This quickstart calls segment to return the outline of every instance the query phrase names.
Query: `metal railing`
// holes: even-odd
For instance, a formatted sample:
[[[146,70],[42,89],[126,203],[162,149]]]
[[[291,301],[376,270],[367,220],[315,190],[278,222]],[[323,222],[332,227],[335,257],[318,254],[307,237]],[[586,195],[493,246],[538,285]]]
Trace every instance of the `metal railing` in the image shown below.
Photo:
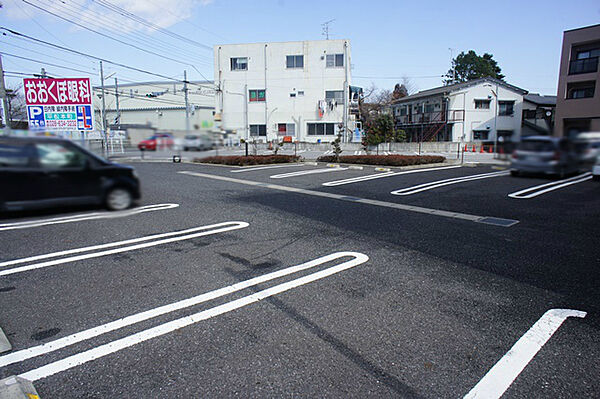
[[[588,73],[596,72],[598,69],[598,63],[599,57],[592,57],[588,58],[570,61],[569,68],[569,75]]]

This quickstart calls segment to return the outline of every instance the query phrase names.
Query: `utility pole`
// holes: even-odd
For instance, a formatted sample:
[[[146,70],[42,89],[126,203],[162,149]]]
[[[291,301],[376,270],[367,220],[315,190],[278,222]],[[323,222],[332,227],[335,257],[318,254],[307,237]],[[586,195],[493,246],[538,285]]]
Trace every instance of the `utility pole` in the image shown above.
[[[42,67],[41,70],[40,74],[41,78],[48,78],[48,76],[46,72],[45,68]]]
[[[120,118],[119,99],[118,83],[118,79],[115,77],[115,88],[116,108],[116,119],[115,121],[118,126],[119,130],[120,128],[121,122]]]
[[[187,74],[185,70],[184,71],[184,87],[183,87],[185,102],[186,122],[186,134],[189,134],[190,129],[189,114],[188,94],[187,81]]]
[[[107,126],[106,119],[105,96],[104,82],[103,65],[102,61],[100,61],[100,68],[101,88],[101,92],[102,108],[101,117],[103,141],[103,151],[106,151],[107,147],[107,134],[106,130]]]
[[[456,72],[454,63],[453,52],[454,49],[452,48],[448,48],[450,52],[451,56],[452,75],[452,83],[453,85],[456,81],[456,75],[455,77]]]
[[[4,72],[2,64],[2,58],[0,54],[0,95],[2,98],[2,121],[5,126],[5,133],[10,136],[11,130],[11,126],[9,107],[9,103],[6,90]]]

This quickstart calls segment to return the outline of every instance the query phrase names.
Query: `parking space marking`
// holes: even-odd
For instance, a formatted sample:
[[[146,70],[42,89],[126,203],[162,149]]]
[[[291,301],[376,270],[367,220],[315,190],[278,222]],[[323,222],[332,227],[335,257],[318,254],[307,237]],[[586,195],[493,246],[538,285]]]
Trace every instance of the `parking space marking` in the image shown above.
[[[245,222],[231,221],[184,230],[143,237],[134,239],[63,251],[8,261],[0,263],[0,266],[7,266],[24,263],[36,260],[44,259],[107,248],[113,247],[117,248],[42,262],[9,269],[0,270],[0,277],[36,269],[93,258],[140,249],[210,235],[244,228],[250,225]],[[149,242],[121,247],[125,245],[137,242],[149,241],[154,240]],[[176,236],[169,238],[157,239],[157,238]]]
[[[322,169],[316,169],[306,170],[300,171],[273,175],[269,178],[276,179],[280,179],[305,175],[313,174],[317,174],[331,172],[347,170],[349,168],[341,167],[330,167]]]
[[[528,199],[533,198],[546,193],[575,184],[576,184],[592,179],[593,177],[589,171],[580,175],[574,177],[540,185],[528,188],[509,194],[508,193],[508,197],[518,199]]]
[[[0,357],[0,367],[19,362],[64,348],[89,339],[169,313],[194,306],[218,298],[276,279],[316,267],[323,264],[345,257],[351,256],[356,259],[360,258],[358,253],[350,252],[337,252],[302,264],[290,267],[250,279],[228,286],[189,298],[132,315],[55,340],[47,343],[8,354]]]
[[[157,204],[143,206],[121,211],[112,211],[87,213],[46,219],[31,220],[20,222],[6,223],[0,224],[0,231],[20,229],[50,225],[67,223],[90,220],[117,218],[124,217],[149,212],[170,209],[179,207],[179,204],[169,203]]]
[[[500,398],[527,365],[557,330],[568,317],[573,317],[584,318],[587,313],[582,311],[567,309],[551,309],[546,312],[513,346],[487,373],[464,398],[472,399],[475,398]]]
[[[20,377],[33,381],[38,380],[83,364],[149,340],[197,323],[241,308],[273,296],[352,268],[369,260],[367,255],[356,252],[343,252],[331,255],[345,254],[339,256],[351,256],[355,258],[340,264],[260,291],[255,293],[191,315],[177,319],[99,346],[91,349],[48,364],[21,374]]]
[[[273,184],[239,179],[223,176],[207,174],[189,171],[179,171],[177,173],[223,181],[253,186],[277,190],[333,199],[352,202],[353,203],[365,204],[431,215],[465,220],[478,223],[489,224],[485,222],[491,217],[487,216],[481,216],[415,206],[356,197],[351,197],[332,193],[303,189]],[[498,218],[493,218],[497,221],[504,221],[507,223],[493,223],[497,226],[510,227],[518,223],[518,220]]]
[[[239,169],[233,170],[230,172],[235,173],[239,173],[253,171],[257,170],[261,170],[277,168],[294,167],[300,166],[304,166],[307,164],[301,163],[293,163],[295,164],[276,165],[268,166],[254,167],[250,167]]]
[[[391,172],[381,173],[369,175],[328,182],[321,184],[324,186],[336,186],[355,183],[365,181],[406,174],[425,172],[448,169],[460,168],[461,165],[450,166],[418,169],[409,170],[398,172]]]
[[[509,175],[510,171],[500,171],[496,172],[487,173],[455,178],[436,181],[405,188],[397,190],[391,192],[391,194],[396,195],[404,196],[405,195],[410,195],[429,190],[444,186],[462,183],[477,180],[498,177]]]

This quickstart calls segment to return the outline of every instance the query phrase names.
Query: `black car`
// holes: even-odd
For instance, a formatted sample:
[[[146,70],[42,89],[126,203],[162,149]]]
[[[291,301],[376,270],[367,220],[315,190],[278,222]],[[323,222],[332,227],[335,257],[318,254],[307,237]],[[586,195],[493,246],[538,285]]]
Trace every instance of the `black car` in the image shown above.
[[[131,206],[134,201],[140,198],[140,184],[135,170],[131,167],[110,162],[92,153],[68,140],[46,137],[0,137],[0,211],[6,211],[42,208],[67,205],[102,204],[112,210],[122,210]]]

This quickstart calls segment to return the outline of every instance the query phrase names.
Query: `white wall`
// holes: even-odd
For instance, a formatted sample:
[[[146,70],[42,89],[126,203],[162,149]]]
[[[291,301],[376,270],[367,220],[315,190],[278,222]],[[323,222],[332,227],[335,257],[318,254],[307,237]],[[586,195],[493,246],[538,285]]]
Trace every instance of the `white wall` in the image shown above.
[[[494,141],[496,137],[496,130],[509,130],[513,131],[511,139],[514,141],[519,140],[521,132],[521,125],[523,101],[523,95],[502,86],[491,83],[483,82],[477,85],[469,87],[449,94],[449,110],[465,110],[464,127],[462,122],[458,122],[454,123],[452,138],[453,141],[474,141],[473,136],[473,130],[484,130],[489,132],[487,140]],[[498,116],[495,121],[494,117],[497,111],[497,100],[502,101],[514,101],[513,116]],[[475,109],[475,99],[481,100],[490,99],[490,109]],[[464,131],[464,139],[460,139]]]
[[[257,137],[257,139],[270,140],[277,138],[277,123],[295,123],[295,139],[301,141],[332,141],[336,136],[307,136],[307,122],[332,122],[337,124],[343,121],[343,104],[339,103],[334,110],[328,111],[320,119],[317,110],[317,100],[325,100],[325,90],[343,90],[347,68],[348,84],[350,84],[350,46],[348,40],[325,40],[319,41],[218,45],[214,47],[215,57],[215,83],[223,90],[216,96],[216,112],[221,114],[221,130],[235,131],[238,138],[246,138],[247,133],[244,120],[245,108],[245,90],[266,89],[266,102],[247,102],[248,125],[259,124],[267,124],[267,137]],[[344,67],[326,68],[326,54],[343,54],[347,44]],[[231,71],[230,62],[231,57],[248,57],[248,71]],[[291,69],[286,68],[286,55],[304,55],[304,67]],[[297,97],[290,97],[290,93],[295,93]],[[304,95],[299,95],[298,91],[303,91]]]

